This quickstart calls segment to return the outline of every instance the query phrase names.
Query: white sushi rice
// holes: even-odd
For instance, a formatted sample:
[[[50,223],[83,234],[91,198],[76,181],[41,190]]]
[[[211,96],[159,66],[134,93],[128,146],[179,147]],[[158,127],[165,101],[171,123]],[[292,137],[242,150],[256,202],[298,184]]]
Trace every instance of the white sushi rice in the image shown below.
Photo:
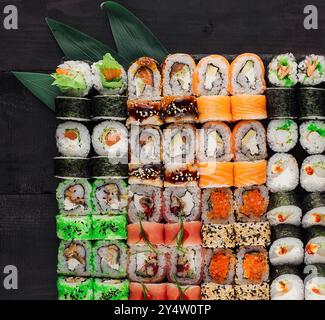
[[[304,284],[302,280],[299,276],[292,274],[284,274],[274,279],[271,285],[270,290],[271,300],[304,300]]]
[[[325,207],[317,207],[307,212],[304,216],[302,220],[302,227],[304,228],[308,228],[315,225],[325,226]]]
[[[325,192],[325,155],[314,155],[306,158],[303,162],[301,167],[300,178],[300,183],[302,187],[308,192]]]
[[[271,192],[287,191],[291,191],[295,189],[299,182],[299,172],[298,165],[296,159],[292,155],[284,153],[276,153],[269,159],[267,167],[267,186]],[[282,171],[280,172],[276,172],[279,165]]]
[[[296,238],[289,237],[286,237],[275,240],[272,244],[269,251],[269,255],[270,263],[275,266],[288,264],[295,265],[299,265],[303,263],[304,257],[304,252],[303,243],[300,239]],[[283,254],[283,248],[285,252]]]
[[[320,134],[315,128],[317,128],[325,132],[325,122],[323,121],[318,121],[314,120],[316,121],[311,121],[303,122],[300,126],[300,143],[301,145],[307,153],[312,154],[320,154],[325,152],[325,136]]]
[[[270,121],[267,130],[267,140],[270,147],[274,152],[287,152],[294,148],[297,143],[298,139],[298,126],[293,120],[289,119],[284,119],[280,120],[274,120]],[[285,124],[291,124],[288,128],[284,127]]]
[[[284,206],[276,208],[273,209],[268,212],[267,213],[267,218],[271,226],[276,226],[280,224],[288,224],[298,226],[300,226],[302,214],[302,210],[299,207],[291,205],[287,205],[289,206]]]
[[[324,291],[325,285],[325,277],[314,277],[305,282],[305,300],[325,300],[325,289]]]
[[[87,127],[80,123],[71,121],[67,121],[58,125],[56,132],[56,141],[58,150],[61,155],[67,157],[87,157],[90,151],[90,135]],[[74,140],[64,135],[70,130],[75,131],[77,136]]]
[[[325,237],[323,236],[319,236],[312,239],[306,244],[305,251],[305,259],[304,261],[306,265],[318,263],[322,264],[325,263]],[[308,250],[309,246],[312,249]]]
[[[305,57],[305,59],[299,63],[298,68],[298,79],[301,84],[307,86],[313,86],[321,84],[325,79],[325,57],[323,56],[311,54],[311,55]],[[317,65],[313,73],[309,76],[307,75],[308,65],[311,62],[316,62],[317,60]]]

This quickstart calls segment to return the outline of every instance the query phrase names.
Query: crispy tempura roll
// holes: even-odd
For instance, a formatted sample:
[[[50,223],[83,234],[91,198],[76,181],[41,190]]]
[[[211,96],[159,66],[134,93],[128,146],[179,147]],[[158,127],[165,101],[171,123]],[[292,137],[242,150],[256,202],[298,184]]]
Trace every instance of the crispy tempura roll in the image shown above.
[[[126,123],[127,126],[134,125],[156,125],[158,126],[163,124],[161,117],[161,101],[141,100],[129,100],[127,104],[128,112],[128,117]]]

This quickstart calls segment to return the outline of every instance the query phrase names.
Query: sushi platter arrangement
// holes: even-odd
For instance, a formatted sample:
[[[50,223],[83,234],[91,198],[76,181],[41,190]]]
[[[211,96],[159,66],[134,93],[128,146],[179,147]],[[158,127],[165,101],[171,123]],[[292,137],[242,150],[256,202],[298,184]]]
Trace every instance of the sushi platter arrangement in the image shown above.
[[[64,300],[325,300],[325,57],[316,55],[300,56],[285,54],[270,56],[247,53],[236,56],[209,55],[194,58],[187,54],[169,54],[161,66],[151,57],[140,57],[126,70],[108,53],[101,60],[92,64],[86,61],[63,61],[52,75],[54,84],[63,94],[56,98],[56,116],[58,121],[56,139],[58,153],[55,159],[55,177],[59,180],[56,194],[58,213],[56,217],[57,235],[60,240],[58,251],[58,298]]]

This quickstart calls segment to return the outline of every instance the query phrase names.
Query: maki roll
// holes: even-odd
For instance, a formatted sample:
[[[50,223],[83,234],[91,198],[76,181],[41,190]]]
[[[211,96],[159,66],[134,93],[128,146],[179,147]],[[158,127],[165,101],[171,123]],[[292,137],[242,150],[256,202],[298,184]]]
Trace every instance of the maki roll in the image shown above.
[[[294,148],[298,141],[298,126],[293,120],[289,119],[282,119],[280,120],[273,120],[269,122],[267,130],[267,140],[270,148],[275,152],[287,152]]]
[[[195,163],[196,135],[196,131],[195,127],[191,124],[171,124],[166,127],[163,132],[163,145],[164,155],[163,159],[165,164],[190,163]]]
[[[283,265],[287,264],[292,265],[299,265],[303,262],[304,254],[303,243],[301,240],[302,236],[301,229],[295,226],[286,224],[276,226],[272,228],[272,236],[274,240],[271,246],[269,251],[269,255],[270,263],[275,266]]]
[[[325,120],[325,110],[324,106],[325,102],[325,89],[309,87],[307,88],[300,88],[298,91],[298,101],[300,112],[300,119],[305,120]]]
[[[226,124],[222,122],[206,122],[202,127],[202,128],[197,130],[196,155],[198,162],[229,162],[233,158],[232,143],[232,137],[230,128]]]
[[[233,248],[236,246],[234,229],[232,224],[223,225],[221,224],[204,224],[202,227],[202,237],[203,247],[212,249],[219,248],[227,249],[228,248]]]
[[[86,98],[78,97],[74,97],[58,96],[55,100],[55,107],[56,117],[58,120],[73,121],[90,121],[91,105],[91,100]]]
[[[90,67],[88,63],[81,61],[65,61],[64,63],[60,64],[57,68],[55,73],[51,74],[51,77],[55,79],[52,85],[57,87],[64,95],[75,97],[83,97],[87,95],[93,86],[93,81]]]
[[[187,222],[192,221],[199,220],[201,215],[201,190],[197,187],[190,187],[186,188],[176,187],[169,187],[164,189],[163,194],[163,213],[165,221],[169,223],[174,223],[178,222],[180,218]]]
[[[57,233],[57,237],[62,240],[91,240],[92,236],[92,220],[91,216],[72,216],[56,215]]]
[[[147,185],[131,185],[129,189],[128,204],[128,219],[131,223],[135,223],[141,221],[160,222],[162,218],[162,192],[161,188]]]
[[[117,160],[122,161],[127,158],[128,146],[128,132],[125,126],[119,122],[113,121],[103,121],[94,127],[92,135],[92,144],[95,151],[97,155],[102,156],[106,156],[113,159]]]
[[[325,192],[325,155],[314,155],[306,158],[303,162],[301,167],[300,178],[300,183],[303,189],[304,189],[308,192]]]
[[[192,87],[192,80],[193,76],[196,66],[195,62],[191,56],[187,54],[169,54],[165,60],[162,67],[163,89],[163,96],[188,96],[193,94]]]
[[[266,97],[268,109],[268,117],[271,119],[294,119],[298,118],[298,111],[296,105],[296,96],[295,89],[286,87],[277,88],[278,87],[266,88]]]
[[[292,155],[284,153],[276,153],[269,159],[267,167],[267,186],[270,191],[273,192],[291,191],[295,189],[299,183],[299,172],[298,165],[296,159]]]
[[[236,162],[233,164],[234,186],[237,187],[246,187],[256,185],[262,185],[266,183],[266,174],[267,162],[264,160],[258,160],[260,161],[242,162]]]
[[[128,300],[129,292],[129,281],[127,280],[122,280],[100,279],[94,279],[93,288],[94,286],[94,300]]]
[[[308,269],[309,273],[305,279],[304,281],[305,287],[305,300],[325,300],[325,271],[324,264],[314,264],[316,265],[312,265],[308,266]]]
[[[234,203],[232,190],[229,188],[210,188],[208,189],[203,189],[202,194],[202,219],[203,223],[208,224],[226,224],[234,222]]]
[[[148,126],[132,126],[130,132],[130,163],[135,164],[160,164],[162,156],[162,133],[159,127],[146,125]]]
[[[67,157],[87,157],[89,153],[90,149],[90,135],[87,127],[80,123],[76,122],[69,121],[59,124],[56,130],[56,141],[58,150],[61,155]]]
[[[286,54],[281,54],[273,58],[268,67],[268,78],[270,83],[275,86],[280,87],[291,87],[295,86],[298,81],[297,72],[298,65],[295,57],[291,52]]]
[[[65,180],[60,182],[56,190],[56,198],[58,205],[59,213],[63,215],[85,215],[92,214],[91,195],[91,186],[89,182],[85,179],[78,179],[74,180]]]
[[[92,98],[92,121],[103,120],[108,120],[125,121],[127,117],[127,97],[118,95],[99,95]]]
[[[127,221],[125,215],[114,216],[96,215],[92,215],[92,240],[123,240],[127,239],[127,233],[126,229]]]
[[[270,226],[268,222],[254,222],[250,223],[234,223],[234,230],[236,238],[236,244],[239,246],[268,246],[271,242],[271,233]]]
[[[270,289],[268,283],[262,283],[260,284],[250,284],[236,285],[234,286],[235,294],[235,299],[238,300],[269,300],[269,293]]]
[[[92,189],[92,199],[94,210],[97,214],[106,214],[113,215],[122,214],[126,214],[127,207],[128,203],[128,188],[126,182],[122,180],[110,179],[98,179],[93,182]]]
[[[163,283],[159,284],[141,283],[131,282],[129,287],[130,291],[129,300],[164,300],[168,299],[166,294],[167,288],[166,289],[167,284]]]
[[[86,276],[90,276],[91,269],[91,265],[90,265],[92,257],[91,244],[89,241],[81,241],[75,240],[73,241],[61,241],[59,246],[58,253],[58,261],[57,270],[58,274],[70,276],[79,276],[83,277]]]
[[[315,86],[320,84],[324,81],[325,69],[325,57],[323,56],[311,54],[312,55],[307,56],[299,63],[298,68],[298,82],[305,86]]]
[[[93,291],[93,278],[77,277],[62,277],[62,276],[58,278],[57,282],[58,300],[94,300]]]
[[[162,176],[163,174],[162,169],[162,165],[158,164],[139,166],[139,165],[130,164],[128,165],[129,171],[129,176],[128,181],[130,185],[147,185],[157,187],[163,187],[163,183]]]
[[[256,121],[242,121],[237,123],[232,132],[234,144],[234,151],[235,161],[253,161],[265,159],[267,157],[266,142],[266,134],[265,130],[263,126],[260,122]]]
[[[232,121],[231,100],[230,96],[224,96],[218,95],[220,96],[201,96],[197,97],[197,103],[198,115],[197,122],[204,123],[210,121],[228,121],[228,122]]]
[[[234,182],[234,166],[232,162],[206,162],[204,163],[199,163],[199,184],[200,188],[227,188],[233,186]]]
[[[200,300],[200,286],[196,285],[182,286],[176,283],[176,284],[167,283],[166,286],[166,292],[167,300]]]
[[[260,221],[265,220],[265,214],[267,210],[269,200],[268,189],[263,185],[259,186],[256,186],[240,188],[236,189],[234,194],[235,200],[235,209],[238,222],[256,222]]]
[[[120,162],[121,161],[126,161],[126,158],[122,159],[110,158],[106,156],[98,156],[90,158],[90,165],[92,176],[92,178],[97,179],[128,179],[128,165]]]
[[[230,76],[230,65],[226,58],[222,56],[218,55],[209,55],[209,56],[202,58],[197,65],[194,72],[193,79],[193,91],[196,96],[226,96],[229,94]]]
[[[210,282],[208,283],[203,283],[201,286],[201,299],[204,300],[235,300],[235,293],[234,289],[232,285],[221,285],[214,283]]]
[[[198,169],[196,165],[188,164],[181,165],[175,164],[177,165],[167,165],[165,166],[164,175],[164,187],[186,187],[197,186],[197,182],[199,178],[199,176]]]
[[[303,217],[302,224],[303,228],[308,228],[315,225],[319,225],[325,227],[325,194],[323,193],[309,193],[304,199],[303,204],[303,208],[305,213]]]
[[[55,157],[54,160],[54,173],[56,178],[69,180],[68,179],[76,180],[74,179],[86,179],[90,177],[88,167],[88,160],[87,158],[77,157]]]
[[[302,211],[300,208],[300,203],[297,194],[293,191],[289,192],[283,192],[271,193],[269,205],[267,214],[267,218],[271,225],[272,226],[276,226],[282,224],[288,224],[298,226],[300,226],[301,221]]]
[[[154,100],[159,100],[161,96],[161,75],[159,70],[157,66],[157,62],[153,59],[148,57],[141,57],[132,64],[128,70],[128,92],[129,100],[142,99],[147,100],[145,99]]]
[[[108,277],[113,279],[126,278],[127,256],[127,246],[124,242],[116,240],[107,241],[97,241],[93,243],[92,250],[92,268],[91,275],[94,277]]]
[[[300,144],[308,154],[320,154],[325,152],[325,121],[308,121],[304,122],[300,125]]]
[[[263,62],[260,57],[254,54],[250,53],[245,53],[236,57],[236,58],[231,64],[231,70],[230,91],[233,96],[238,95],[260,95],[264,93],[266,87],[264,77],[265,71]]]
[[[236,262],[236,256],[231,250],[227,249],[216,249],[214,250],[208,249],[205,258],[204,281],[211,282],[223,285],[231,284],[234,281]]]
[[[244,285],[247,284],[259,284],[268,281],[269,277],[269,269],[267,252],[264,247],[260,246],[249,246],[247,247],[240,247],[237,254],[236,276],[235,280],[236,284]]]
[[[306,265],[312,264],[319,263],[325,264],[325,228],[322,226],[312,226],[306,230],[306,240],[307,242],[305,248],[305,260],[304,260]]]

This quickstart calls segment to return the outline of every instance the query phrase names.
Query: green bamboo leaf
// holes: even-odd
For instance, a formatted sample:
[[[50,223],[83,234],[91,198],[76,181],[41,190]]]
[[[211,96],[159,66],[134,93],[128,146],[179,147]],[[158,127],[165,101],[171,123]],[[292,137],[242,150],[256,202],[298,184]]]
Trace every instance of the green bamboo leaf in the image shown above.
[[[55,99],[60,93],[59,89],[51,85],[53,83],[53,79],[50,75],[41,73],[21,72],[12,72],[17,79],[29,90],[39,99],[53,111],[55,111]]]
[[[128,10],[119,4],[113,1],[106,1],[101,4],[101,8],[107,9],[109,20],[113,35],[118,51],[118,53],[130,61],[133,61],[142,56],[149,56],[155,59],[160,63],[164,60],[168,53],[161,43],[143,23],[134,15]]]
[[[101,60],[106,53],[110,53],[121,65],[127,66],[129,62],[118,54],[117,52],[101,42],[73,28],[58,21],[46,17],[46,21],[55,39],[67,58],[73,60],[88,60],[94,62]]]

